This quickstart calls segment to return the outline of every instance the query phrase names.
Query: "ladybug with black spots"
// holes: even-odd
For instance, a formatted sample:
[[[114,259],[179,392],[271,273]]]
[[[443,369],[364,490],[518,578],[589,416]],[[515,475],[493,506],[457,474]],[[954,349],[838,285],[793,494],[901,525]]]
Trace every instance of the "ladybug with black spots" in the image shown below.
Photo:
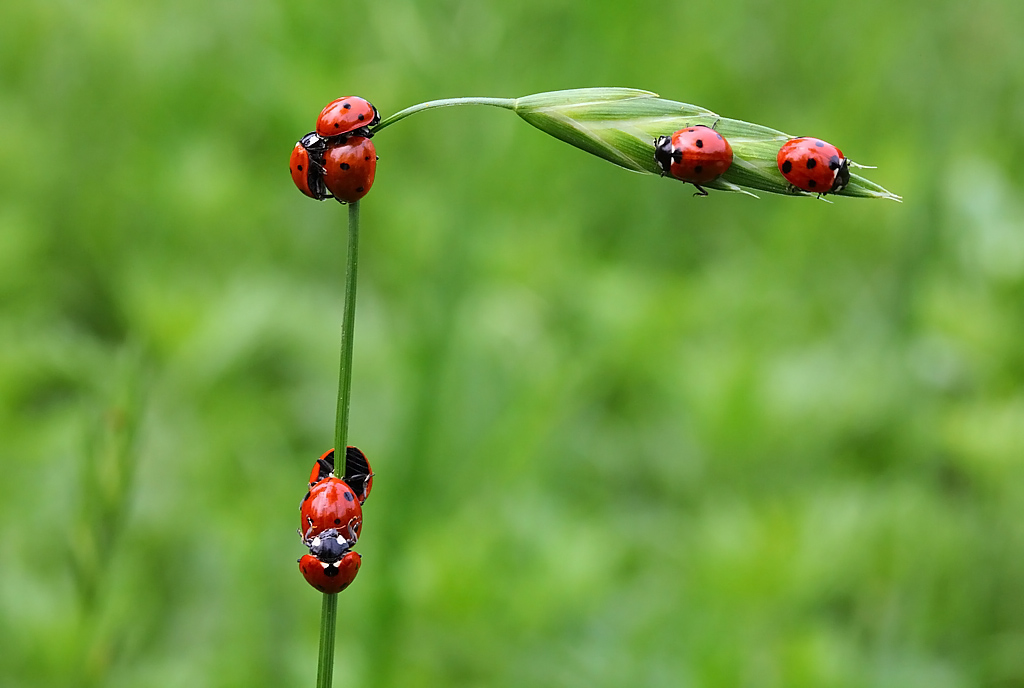
[[[364,453],[354,446],[348,446],[346,450],[345,472],[342,479],[355,493],[361,505],[365,502],[372,488],[374,474]],[[311,488],[320,481],[326,478],[335,477],[334,471],[335,467],[334,448],[326,452],[315,462],[310,475],[309,487]]]
[[[324,107],[317,120],[316,127],[316,133],[322,137],[335,140],[348,135],[355,135],[368,138],[372,136],[369,128],[380,122],[380,115],[374,106],[364,99],[357,96],[347,96],[335,100]]]
[[[789,183],[796,189],[819,194],[837,193],[847,186],[850,180],[850,162],[837,147],[819,139],[811,137],[801,137],[788,140],[777,153],[777,163],[780,171]]]
[[[290,171],[294,182],[301,192],[310,197],[321,201],[332,197],[324,184],[324,156],[328,147],[327,140],[319,136],[315,132],[311,132],[298,141],[294,146],[290,159]]]
[[[699,190],[696,195],[707,196],[708,192],[699,185],[711,182],[726,172],[732,164],[733,156],[732,147],[724,137],[712,128],[701,125],[683,128],[670,136],[661,136],[655,142],[655,160],[661,169],[663,176],[667,175],[685,182],[691,183]]]
[[[304,542],[308,543],[312,538],[330,529],[341,530],[351,533],[353,542],[357,539],[361,531],[362,519],[362,508],[354,491],[343,480],[328,477],[316,483],[306,494],[300,506],[300,534]]]
[[[298,560],[300,571],[307,582],[313,587],[323,593],[334,594],[343,591],[352,583],[361,565],[361,557],[356,551],[348,550],[335,561],[323,560],[312,554],[306,554]]]
[[[356,202],[368,193],[374,181],[377,157],[374,145],[369,138],[358,136],[351,136],[339,144],[329,146],[324,156],[324,165],[323,180],[326,187],[340,203]]]

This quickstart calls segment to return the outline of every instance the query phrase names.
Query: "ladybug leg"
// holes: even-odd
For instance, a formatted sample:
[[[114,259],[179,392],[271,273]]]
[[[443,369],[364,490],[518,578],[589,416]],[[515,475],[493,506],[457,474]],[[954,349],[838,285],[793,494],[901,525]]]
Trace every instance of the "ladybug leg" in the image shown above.
[[[694,186],[698,191],[692,195],[697,196],[705,197],[709,195],[707,191],[699,185],[695,183],[693,183]]]
[[[350,519],[346,527],[347,528],[349,537],[345,539],[350,548],[356,545],[358,541],[358,536],[353,525],[353,522],[358,522],[358,518],[352,517],[354,518]]]
[[[309,527],[303,535],[304,542],[309,542],[313,538],[311,537],[314,526],[312,519],[307,516],[307,520]]]

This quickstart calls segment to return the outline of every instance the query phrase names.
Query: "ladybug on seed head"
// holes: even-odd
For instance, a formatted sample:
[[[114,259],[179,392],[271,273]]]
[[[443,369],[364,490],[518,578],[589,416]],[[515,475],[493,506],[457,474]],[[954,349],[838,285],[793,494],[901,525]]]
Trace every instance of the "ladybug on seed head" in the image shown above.
[[[696,195],[707,196],[708,192],[699,185],[710,182],[718,178],[728,170],[732,163],[733,153],[731,146],[725,138],[711,127],[699,125],[680,129],[670,136],[661,136],[655,142],[655,160],[661,169],[663,176],[667,175],[685,182],[691,183],[699,190]]]
[[[796,189],[819,194],[838,193],[850,183],[850,162],[837,147],[819,139],[811,137],[800,137],[788,140],[777,153],[777,164],[780,171],[789,183]]]

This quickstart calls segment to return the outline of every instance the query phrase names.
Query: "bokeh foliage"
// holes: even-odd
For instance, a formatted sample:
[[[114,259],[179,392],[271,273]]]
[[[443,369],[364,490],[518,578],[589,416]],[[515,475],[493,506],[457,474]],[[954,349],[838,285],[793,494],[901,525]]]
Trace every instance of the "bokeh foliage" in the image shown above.
[[[320,599],[298,576],[297,507],[311,463],[332,441],[345,212],[300,196],[285,171],[289,150],[328,100],[355,92],[389,113],[422,100],[459,95],[513,96],[568,87],[615,85],[643,88],[729,116],[835,142],[905,203],[691,195],[686,186],[622,170],[551,139],[502,110],[462,108],[421,114],[380,133],[377,186],[364,203],[352,437],[379,472],[366,512],[361,576],[340,601],[338,686],[598,686],[919,687],[1024,686],[1024,170],[1024,6],[1016,0],[916,3],[721,3],[381,2],[359,6],[280,2],[38,0],[0,8],[0,686],[312,686]]]

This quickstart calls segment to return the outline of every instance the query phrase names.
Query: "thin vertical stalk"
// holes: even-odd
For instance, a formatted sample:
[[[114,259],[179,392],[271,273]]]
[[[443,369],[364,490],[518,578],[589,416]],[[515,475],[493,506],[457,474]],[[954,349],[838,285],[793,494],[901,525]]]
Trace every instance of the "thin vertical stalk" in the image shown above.
[[[359,201],[349,204],[349,231],[346,263],[345,294],[342,328],[339,379],[335,432],[335,473],[344,476],[351,390],[357,275],[359,220]],[[337,607],[337,594],[323,594],[317,678],[317,688],[332,688],[333,672]]]
[[[359,201],[349,204],[349,231],[347,255],[344,312],[342,326],[339,380],[335,432],[335,474],[344,475],[345,467],[352,375],[353,342],[358,264]]]
[[[333,671],[335,640],[337,601],[338,594],[323,594],[317,678],[317,688],[331,688],[333,680]]]

